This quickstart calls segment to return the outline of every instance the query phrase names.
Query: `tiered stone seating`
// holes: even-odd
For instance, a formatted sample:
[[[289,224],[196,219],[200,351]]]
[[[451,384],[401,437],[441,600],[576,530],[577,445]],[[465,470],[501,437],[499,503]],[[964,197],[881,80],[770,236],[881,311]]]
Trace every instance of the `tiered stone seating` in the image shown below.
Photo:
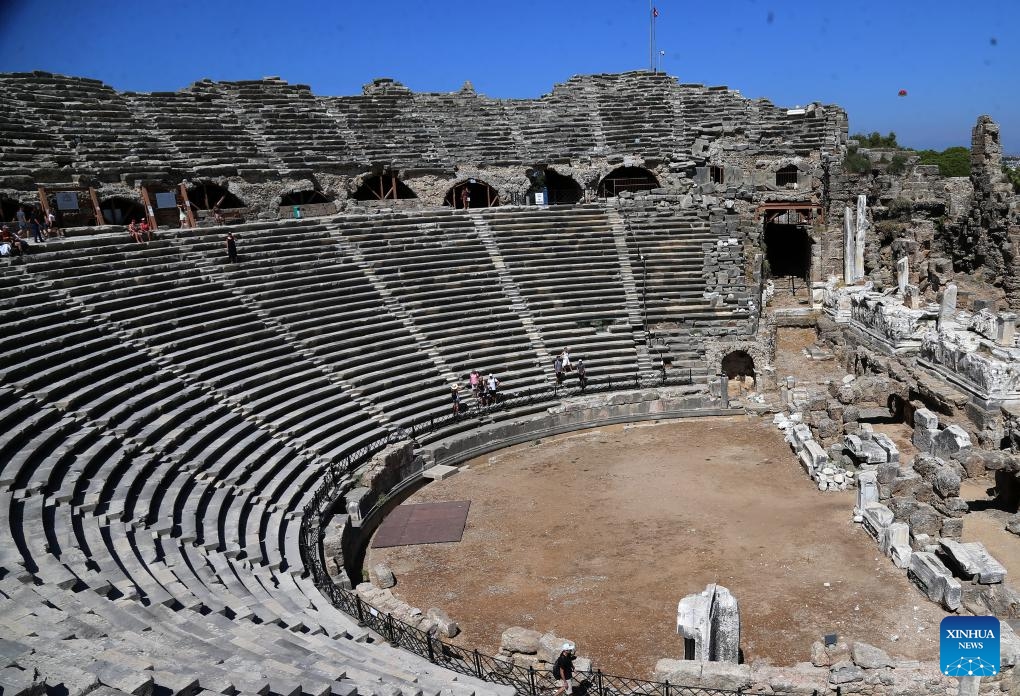
[[[310,459],[263,428],[207,396],[198,418],[166,410],[154,446],[135,432],[137,425],[108,416],[116,401],[131,402],[131,391],[80,388],[91,378],[105,378],[77,365],[84,356],[114,373],[119,337],[65,298],[38,297],[84,276],[60,253],[33,257],[29,273],[4,272],[7,323],[2,347],[7,360],[0,399],[0,526],[11,543],[0,547],[0,619],[8,668],[0,672],[0,684],[18,694],[35,683],[82,694],[100,683],[112,693],[139,693],[152,687],[177,692],[312,694],[429,693],[454,688],[470,693],[501,694],[500,688],[446,675],[413,656],[376,645],[362,645],[368,634],[324,601],[303,575],[297,544],[297,517],[321,471],[322,459]],[[122,383],[143,382],[145,371],[189,389],[143,353],[133,352],[142,374],[119,371]],[[97,257],[104,268],[135,260],[115,238]],[[11,294],[12,280],[30,283],[34,271],[51,278],[52,288],[37,282],[29,293]],[[23,368],[21,357],[39,353],[34,371]],[[165,249],[154,243],[146,251],[157,258]],[[58,367],[60,374],[41,374],[49,363]]]
[[[583,357],[590,377],[633,377],[638,367],[633,330],[624,306],[626,299],[620,277],[618,255],[612,231],[604,209],[566,207],[559,209],[487,213],[486,218],[509,271],[518,285],[546,345],[552,354],[570,347],[573,360]]]
[[[23,118],[30,121],[37,120],[43,132],[51,136],[34,146],[40,157],[54,165],[70,164],[77,173],[86,174],[105,182],[128,180],[139,174],[166,175],[161,160],[168,143],[148,130],[129,106],[124,96],[96,80],[35,73],[3,76],[3,85],[9,111],[25,113]],[[38,181],[67,180],[58,174],[35,171]],[[60,136],[59,142],[52,140],[53,135]],[[54,150],[46,152],[47,145]]]
[[[161,363],[213,388],[291,439],[295,444],[328,458],[338,458],[379,436],[379,430],[321,369],[304,357],[294,355],[294,346],[270,328],[223,285],[210,281],[169,242],[159,241],[143,246],[114,244],[82,264],[82,259],[58,252],[32,261],[28,267],[33,274],[52,281],[108,321],[114,322],[144,346],[160,354]],[[300,370],[288,390],[266,387],[266,376],[285,363]],[[316,393],[314,404],[303,395]]]
[[[695,381],[702,381],[715,370],[704,363],[704,337],[747,333],[749,315],[746,306],[731,303],[715,306],[706,295],[706,280],[704,276],[705,244],[715,244],[724,234],[714,229],[706,211],[633,211],[628,217],[628,244],[636,283],[644,301],[649,332],[671,334],[671,356],[675,370],[689,370]],[[746,295],[746,287],[740,285],[723,289],[723,294]]]
[[[280,175],[296,175],[313,171],[335,171],[353,160],[350,143],[339,127],[337,121],[327,113],[326,107],[321,100],[315,99],[307,85],[290,85],[281,80],[268,79],[226,83],[222,85],[230,93],[244,114],[254,116],[250,122],[272,153],[284,165]]]
[[[0,622],[14,656],[0,675],[4,687],[37,678],[77,693],[101,682],[106,689],[143,694],[150,679],[160,690],[285,694],[502,693],[499,688],[453,677],[412,656],[372,643],[372,636],[328,603],[310,581],[300,559],[300,516],[330,462],[449,408],[448,382],[476,368],[497,373],[508,393],[551,384],[551,366],[540,362],[540,345],[553,352],[567,346],[587,361],[592,377],[631,376],[638,358],[619,269],[619,249],[604,208],[575,207],[538,210],[442,211],[249,224],[229,228],[240,237],[241,264],[226,263],[221,228],[176,231],[144,245],[127,241],[125,235],[83,236],[39,248],[24,260],[0,264],[0,299],[6,330],[0,338],[0,527],[11,541],[0,549]],[[648,216],[634,229],[663,289],[676,284],[673,268],[713,235],[707,220],[658,220]],[[687,314],[695,321],[724,322],[718,310],[704,313],[692,290],[655,309],[661,319]],[[424,442],[478,426],[472,417],[424,436]],[[542,403],[488,415],[492,419],[511,418]]]
[[[405,426],[422,419],[449,411],[449,398],[438,367],[421,350],[414,337],[397,317],[387,314],[379,292],[340,244],[337,232],[322,224],[302,224],[242,232],[243,265],[223,268],[230,283],[287,330],[290,340],[304,347],[329,370],[350,385],[355,399],[380,411],[389,422]],[[222,241],[217,237],[194,237],[189,246],[213,259],[223,259]],[[282,366],[273,371],[278,378],[265,385],[274,392],[293,381],[294,367]],[[348,220],[344,226],[360,224]]]
[[[201,80],[185,90],[173,93],[161,92],[127,95],[133,109],[150,123],[171,144],[164,156],[168,161],[199,176],[217,176],[246,175],[254,171],[275,178],[275,169],[270,165],[269,156],[238,118],[231,100],[219,84]]]
[[[438,166],[444,161],[441,142],[436,136],[439,126],[424,115],[425,110],[410,90],[396,82],[377,82],[366,87],[364,95],[348,97],[326,98],[328,108],[346,121],[350,130],[358,135],[360,148],[367,162],[407,167],[416,164],[420,166]]]
[[[97,81],[35,72],[0,75],[9,107],[0,118],[0,164],[0,185],[30,191],[35,182],[70,182],[75,175],[132,183],[142,178],[237,176],[254,181],[307,176],[316,172],[348,172],[352,166],[383,165],[400,169],[449,169],[466,163],[515,164],[608,155],[636,154],[656,157],[689,149],[697,138],[734,137],[763,154],[788,155],[836,149],[845,115],[836,107],[792,115],[764,100],[750,101],[728,88],[678,84],[673,77],[641,71],[623,74],[575,76],[537,100],[497,100],[466,90],[454,93],[414,93],[399,83],[378,79],[357,96],[317,97],[305,85],[290,85],[278,79],[218,83],[204,80],[176,93],[118,93]]]
[[[495,373],[503,383],[503,391],[510,393],[547,383],[520,319],[512,310],[499,284],[492,260],[476,233],[471,217],[450,211],[427,215],[399,216],[343,227],[343,236],[355,243],[425,337],[440,355],[455,377],[463,380],[472,369]]]
[[[596,88],[599,112],[606,144],[610,151],[625,152],[656,156],[663,152],[673,152],[676,137],[677,115],[673,108],[675,80],[663,73],[649,75],[646,71],[619,75],[596,75],[589,78]]]

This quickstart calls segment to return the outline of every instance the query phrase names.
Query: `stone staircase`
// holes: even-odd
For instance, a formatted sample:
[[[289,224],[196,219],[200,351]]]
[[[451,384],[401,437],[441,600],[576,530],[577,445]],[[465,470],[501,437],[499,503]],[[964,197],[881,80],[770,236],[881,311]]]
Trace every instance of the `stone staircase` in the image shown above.
[[[659,371],[659,365],[654,365],[648,349],[648,336],[645,326],[643,302],[635,280],[631,259],[631,251],[628,244],[629,226],[616,207],[610,205],[607,209],[607,216],[612,226],[613,234],[619,258],[621,280],[626,298],[625,305],[633,328],[637,349],[639,370],[642,375],[650,375]],[[641,256],[638,249],[639,261]]]
[[[478,212],[472,212],[470,215],[474,223],[476,231],[491,259],[503,292],[510,299],[510,307],[519,317],[534,351],[539,357],[540,363],[547,372],[553,364],[554,357],[548,349],[537,327],[528,307],[527,301],[522,295],[519,287],[507,269],[505,262],[494,239],[486,218]]]

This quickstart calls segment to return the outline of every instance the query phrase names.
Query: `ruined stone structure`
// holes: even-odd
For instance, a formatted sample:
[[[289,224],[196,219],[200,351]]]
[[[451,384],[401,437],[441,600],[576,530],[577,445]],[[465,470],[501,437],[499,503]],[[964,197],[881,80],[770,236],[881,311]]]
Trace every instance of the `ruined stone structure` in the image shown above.
[[[497,100],[474,93],[417,94],[390,80],[376,80],[355,97],[322,97],[276,78],[224,84],[205,80],[174,93],[119,93],[93,80],[34,73],[0,75],[7,108],[0,126],[0,209],[8,220],[19,203],[57,209],[71,236],[0,267],[4,320],[0,396],[0,527],[11,542],[0,547],[5,689],[28,694],[59,685],[69,693],[129,693],[418,694],[507,694],[506,686],[453,674],[395,649],[333,606],[311,579],[300,549],[309,544],[341,585],[351,538],[384,499],[434,465],[452,464],[489,448],[594,424],[731,412],[722,367],[781,397],[789,413],[778,420],[820,491],[860,487],[858,516],[883,550],[935,600],[953,608],[1013,607],[1012,596],[981,549],[958,544],[959,499],[951,477],[979,450],[1020,443],[1015,335],[1017,201],[998,177],[998,128],[983,116],[974,132],[974,173],[964,182],[917,165],[900,175],[843,172],[848,120],[837,106],[784,109],[722,87],[703,87],[649,72],[575,77],[535,100]],[[916,693],[949,688],[926,665],[893,667],[861,643],[797,671],[665,661],[660,674],[696,686],[835,693]],[[787,287],[853,377],[821,394],[774,380],[775,315],[764,304]],[[450,418],[450,388],[474,368],[498,374],[511,405],[471,420]],[[870,430],[862,415],[892,403],[913,419],[930,457],[902,463],[893,444]],[[604,394],[552,393],[552,357],[568,346]],[[118,223],[137,215],[160,224],[155,242],[130,244]],[[240,238],[241,264],[225,264],[214,207]],[[411,435],[417,446],[376,469],[370,455]],[[331,525],[312,540],[301,536],[302,515],[310,510]],[[408,617],[449,633],[448,617],[401,607]],[[1016,460],[990,458],[979,465],[1013,481]],[[736,662],[740,646],[729,639],[715,657]],[[1011,668],[1019,651],[1011,632],[1004,648]],[[198,225],[177,230],[177,206]],[[1012,668],[989,688],[1014,682]],[[534,206],[536,193],[561,206]]]

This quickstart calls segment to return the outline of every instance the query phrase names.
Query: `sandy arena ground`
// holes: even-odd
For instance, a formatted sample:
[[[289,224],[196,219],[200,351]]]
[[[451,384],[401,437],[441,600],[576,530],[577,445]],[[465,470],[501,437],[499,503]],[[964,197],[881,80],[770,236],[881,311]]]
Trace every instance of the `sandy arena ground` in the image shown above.
[[[632,676],[649,676],[657,658],[682,656],[682,643],[675,635],[676,602],[713,581],[729,587],[742,606],[742,647],[747,661],[763,658],[784,666],[809,659],[811,642],[830,632],[874,643],[898,657],[929,659],[937,657],[938,623],[944,614],[917,591],[851,520],[854,492],[821,494],[807,479],[777,429],[761,420],[738,417],[608,427],[526,444],[471,461],[466,471],[421,489],[407,503],[469,499],[472,503],[463,542],[370,550],[367,567],[386,561],[399,579],[395,592],[415,607],[444,607],[465,631],[457,641],[494,653],[502,630],[515,624],[571,638],[605,671]]]

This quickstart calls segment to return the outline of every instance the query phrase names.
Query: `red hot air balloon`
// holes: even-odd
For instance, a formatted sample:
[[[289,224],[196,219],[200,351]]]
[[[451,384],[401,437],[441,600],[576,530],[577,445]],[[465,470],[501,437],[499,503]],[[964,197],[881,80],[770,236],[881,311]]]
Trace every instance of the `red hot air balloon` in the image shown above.
[[[907,96],[908,92],[904,89],[900,89],[898,93],[898,96],[903,97]]]

